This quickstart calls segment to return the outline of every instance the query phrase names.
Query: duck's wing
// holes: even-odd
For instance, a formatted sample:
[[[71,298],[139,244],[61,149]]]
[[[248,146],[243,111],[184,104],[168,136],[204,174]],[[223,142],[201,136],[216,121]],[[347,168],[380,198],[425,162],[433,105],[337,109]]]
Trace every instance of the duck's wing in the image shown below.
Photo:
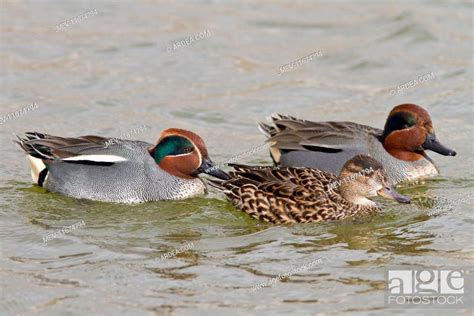
[[[334,173],[338,173],[343,164],[349,159],[358,154],[370,154],[369,142],[380,139],[383,131],[372,127],[351,122],[315,122],[299,119],[289,116],[275,114],[271,116],[269,123],[259,122],[260,129],[267,137],[271,147],[270,152],[275,163],[287,166],[300,166],[324,169]]]
[[[41,186],[45,184],[48,173],[56,174],[58,179],[65,178],[73,179],[81,175],[85,178],[90,178],[98,175],[97,170],[104,167],[110,168],[114,166],[120,169],[131,169],[134,165],[133,161],[142,161],[150,156],[146,149],[152,145],[145,142],[122,140],[111,138],[90,135],[73,138],[60,137],[36,132],[29,132],[15,141],[19,146],[27,155],[31,168],[31,174],[34,182]]]
[[[16,142],[27,155],[40,159],[46,163],[59,162],[78,163],[104,165],[110,165],[122,161],[130,157],[127,151],[127,146],[117,146],[118,143],[131,142],[129,141],[91,135],[69,138],[56,136],[35,132],[27,132],[23,137],[19,137]]]
[[[352,122],[336,122],[332,121],[324,122],[314,122],[295,118],[295,117],[278,114],[274,114],[269,119],[270,123],[259,122],[260,129],[267,137],[272,146],[280,149],[297,150],[303,150],[340,151],[351,147],[355,141],[359,145],[364,146],[367,141],[367,136],[379,137],[383,134],[383,130]]]
[[[231,164],[235,171],[230,171],[230,180],[210,180],[210,185],[223,192],[234,206],[255,218],[269,222],[276,223],[305,222],[308,214],[305,214],[305,209],[312,213],[318,205],[323,205],[327,199],[328,185],[337,180],[336,176],[321,170],[305,168],[293,168],[259,167]]]

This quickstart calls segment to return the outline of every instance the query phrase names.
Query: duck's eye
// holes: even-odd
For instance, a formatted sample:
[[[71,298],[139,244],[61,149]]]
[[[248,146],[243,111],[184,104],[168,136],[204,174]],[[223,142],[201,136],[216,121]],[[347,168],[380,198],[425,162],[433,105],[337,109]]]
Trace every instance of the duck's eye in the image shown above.
[[[189,153],[193,151],[193,147],[184,147],[182,151],[184,152],[182,153]]]

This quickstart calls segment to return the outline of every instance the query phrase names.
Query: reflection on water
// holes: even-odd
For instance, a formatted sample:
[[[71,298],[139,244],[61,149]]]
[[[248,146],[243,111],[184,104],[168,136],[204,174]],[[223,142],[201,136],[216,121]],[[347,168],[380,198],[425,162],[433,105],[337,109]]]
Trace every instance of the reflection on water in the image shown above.
[[[3,149],[0,161],[0,231],[1,315],[92,314],[179,314],[294,314],[337,313],[378,314],[389,311],[384,307],[385,267],[395,266],[458,267],[472,264],[472,218],[471,211],[473,179],[472,163],[471,48],[471,3],[396,4],[306,3],[239,4],[211,1],[188,4],[144,1],[139,3],[115,2],[87,3],[3,3],[1,12],[1,117],[35,103],[39,107],[0,126],[0,143]],[[410,206],[379,200],[384,209],[380,214],[333,223],[276,226],[255,221],[225,202],[222,196],[212,191],[208,196],[182,201],[126,205],[77,200],[50,193],[30,183],[28,167],[20,151],[12,144],[13,134],[31,130],[67,136],[94,134],[117,137],[123,134],[154,143],[161,130],[170,127],[188,128],[203,136],[214,161],[221,163],[264,143],[255,122],[276,111],[313,120],[349,120],[381,127],[391,107],[402,102],[415,102],[428,108],[439,138],[459,153],[455,158],[430,154],[443,173],[437,178],[398,188],[413,199]],[[322,257],[324,262],[254,292],[252,287]],[[324,55],[279,76],[280,67],[318,50]],[[96,9],[98,14],[55,33],[55,26],[79,13]],[[266,149],[240,156],[239,162],[266,164],[271,162]],[[208,29],[211,36],[168,52],[167,47]],[[86,224],[43,245],[43,236],[82,221]],[[433,78],[396,93],[390,93],[411,80],[433,72]],[[161,261],[163,255],[174,252],[190,242],[194,246]],[[446,202],[448,211],[430,215],[430,211]],[[129,133],[139,126],[150,127],[138,133]]]

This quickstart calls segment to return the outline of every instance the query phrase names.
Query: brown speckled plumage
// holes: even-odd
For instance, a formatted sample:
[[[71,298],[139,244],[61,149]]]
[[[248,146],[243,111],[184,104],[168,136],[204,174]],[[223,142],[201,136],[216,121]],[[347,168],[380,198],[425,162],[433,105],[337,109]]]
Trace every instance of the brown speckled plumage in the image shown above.
[[[317,169],[290,167],[252,166],[239,165],[233,164],[234,170],[230,172],[230,180],[211,180],[210,185],[223,192],[231,203],[237,208],[260,220],[277,224],[288,223],[301,223],[337,220],[361,214],[367,214],[379,210],[375,204],[367,200],[369,204],[359,205],[348,201],[341,192],[341,186],[334,187],[333,184],[344,179],[327,172]],[[371,174],[361,175],[359,179],[352,179],[353,184],[348,185],[358,187],[360,182],[362,187],[366,183],[373,185],[374,181],[384,182],[386,178],[385,172],[376,160],[367,156],[356,156],[347,163],[345,169],[346,175],[356,173],[367,167],[373,167]]]

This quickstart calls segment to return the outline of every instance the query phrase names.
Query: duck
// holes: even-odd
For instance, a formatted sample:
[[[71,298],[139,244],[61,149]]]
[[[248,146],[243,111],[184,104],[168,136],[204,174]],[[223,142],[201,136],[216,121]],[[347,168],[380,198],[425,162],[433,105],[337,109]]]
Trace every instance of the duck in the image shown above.
[[[340,220],[351,217],[371,214],[380,210],[376,203],[369,198],[377,196],[393,199],[400,203],[410,203],[410,198],[399,194],[389,182],[388,176],[381,163],[368,155],[357,155],[346,162],[338,176],[329,172],[315,168],[295,167],[261,166],[254,166],[231,164],[233,170],[228,173],[228,178],[214,179],[209,180],[209,185],[222,192],[233,206],[254,218],[265,222],[277,224],[321,222]]]
[[[457,152],[441,144],[436,136],[429,113],[419,105],[406,103],[394,107],[389,114],[383,130],[369,126],[350,122],[329,121],[325,122],[315,122],[296,118],[289,115],[274,114],[269,118],[269,122],[259,122],[260,131],[267,137],[267,141],[270,145],[270,154],[275,164],[281,166],[318,168],[338,174],[346,161],[355,155],[360,154],[370,155],[381,163],[389,176],[389,180],[394,184],[401,182],[417,180],[438,175],[439,171],[431,158],[427,155],[426,150],[430,150],[445,156],[455,156]]]
[[[146,142],[90,135],[72,138],[55,136],[37,132],[27,132],[15,141],[26,155],[31,167],[31,173],[34,183],[49,191],[78,199],[85,199],[105,202],[134,203],[163,200],[180,200],[207,193],[207,186],[199,176],[201,172],[224,178],[227,174],[217,167],[209,157],[207,148],[202,138],[191,131],[175,128],[170,128],[162,131],[156,144]]]

